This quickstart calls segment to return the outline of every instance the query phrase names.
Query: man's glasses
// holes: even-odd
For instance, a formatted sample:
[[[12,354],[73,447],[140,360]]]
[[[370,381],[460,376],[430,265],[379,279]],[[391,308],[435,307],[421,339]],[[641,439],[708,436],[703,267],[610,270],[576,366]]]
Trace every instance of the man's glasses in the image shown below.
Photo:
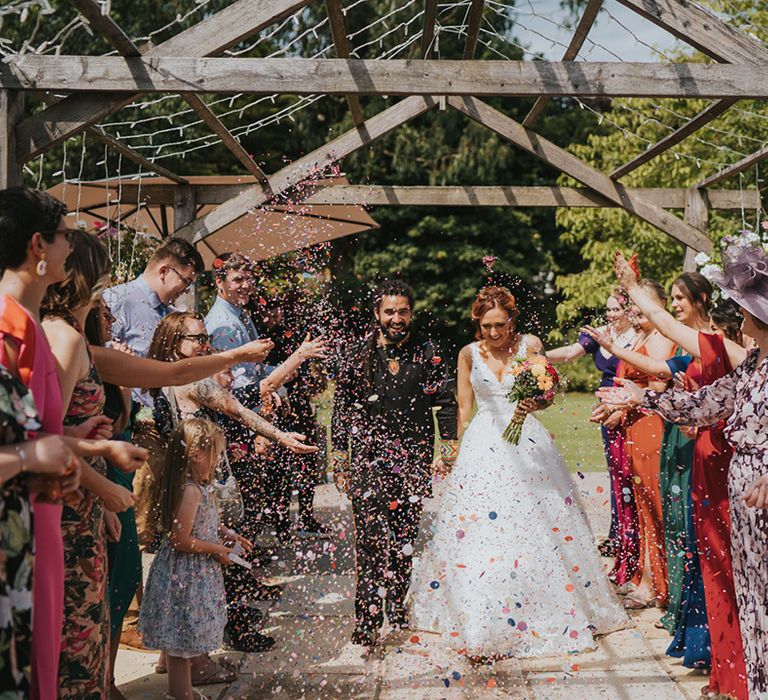
[[[211,335],[204,333],[198,334],[183,334],[179,337],[189,339],[195,342],[199,345],[208,345],[211,340]]]
[[[190,288],[196,282],[195,278],[188,278],[183,275],[176,269],[169,265],[167,267],[175,273],[184,284],[184,289],[186,290]]]

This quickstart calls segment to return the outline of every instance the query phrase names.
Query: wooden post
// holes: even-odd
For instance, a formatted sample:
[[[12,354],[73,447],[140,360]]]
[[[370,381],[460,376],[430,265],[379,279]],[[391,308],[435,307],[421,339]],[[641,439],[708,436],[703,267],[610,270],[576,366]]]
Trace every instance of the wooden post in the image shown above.
[[[194,221],[196,217],[196,207],[194,191],[190,185],[177,185],[174,189],[174,202],[173,207],[174,217],[173,221],[174,235],[180,229]],[[180,309],[185,307],[190,310],[197,311],[199,299],[196,286],[194,285],[178,298],[175,304]]]
[[[16,148],[15,127],[23,115],[23,92],[10,90],[0,90],[0,189],[22,184],[22,166],[16,161]]]
[[[187,185],[176,185],[174,193],[174,202],[173,207],[174,215],[174,219],[173,223],[174,233],[191,223],[196,217],[196,208],[194,192],[191,186]]]
[[[685,200],[684,221],[702,232],[706,234],[708,230],[709,208],[709,204],[706,191],[695,188],[689,188],[685,194]],[[685,251],[684,256],[683,268],[685,272],[696,271],[695,257],[698,252],[689,246],[684,246]]]

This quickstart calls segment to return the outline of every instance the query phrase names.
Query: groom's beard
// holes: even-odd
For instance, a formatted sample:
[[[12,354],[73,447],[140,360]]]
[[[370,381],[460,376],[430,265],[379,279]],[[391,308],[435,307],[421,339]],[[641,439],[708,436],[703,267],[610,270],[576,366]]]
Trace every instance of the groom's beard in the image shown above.
[[[380,323],[380,331],[386,343],[396,344],[401,342],[407,338],[410,332],[411,326],[412,325],[403,323],[393,325]]]

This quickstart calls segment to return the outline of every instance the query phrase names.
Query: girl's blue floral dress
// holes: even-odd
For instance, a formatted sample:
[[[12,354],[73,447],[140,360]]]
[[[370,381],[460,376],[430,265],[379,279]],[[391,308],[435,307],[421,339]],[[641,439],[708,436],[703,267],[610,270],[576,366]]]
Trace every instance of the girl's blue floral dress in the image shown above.
[[[210,555],[183,552],[172,548],[166,533],[151,566],[140,611],[139,625],[144,645],[149,648],[164,650],[173,656],[190,657],[213,651],[221,647],[226,619],[226,603],[221,564]],[[219,542],[219,518],[216,502],[212,490],[189,481],[193,486],[201,490],[202,495],[191,533],[192,537],[211,542]]]

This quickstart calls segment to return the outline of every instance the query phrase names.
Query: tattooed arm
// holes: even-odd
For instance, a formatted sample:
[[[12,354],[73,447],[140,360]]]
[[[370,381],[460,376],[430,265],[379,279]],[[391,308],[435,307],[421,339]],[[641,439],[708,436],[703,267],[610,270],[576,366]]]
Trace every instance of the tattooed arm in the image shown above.
[[[185,392],[189,399],[214,411],[222,413],[240,422],[255,433],[277,442],[293,452],[300,453],[309,453],[318,451],[318,447],[303,444],[304,436],[294,433],[286,433],[278,429],[274,425],[240,403],[230,392],[225,390],[210,378],[185,387]]]

